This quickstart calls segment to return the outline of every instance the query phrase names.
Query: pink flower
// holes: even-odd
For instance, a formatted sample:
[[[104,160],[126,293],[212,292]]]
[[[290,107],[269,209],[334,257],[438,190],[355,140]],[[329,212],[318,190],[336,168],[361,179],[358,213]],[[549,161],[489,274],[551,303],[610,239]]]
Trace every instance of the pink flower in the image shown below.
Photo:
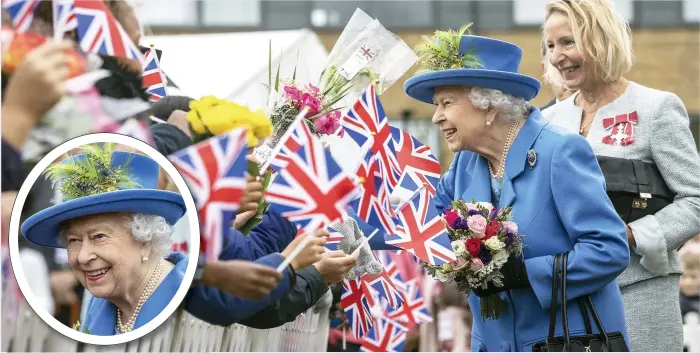
[[[478,258],[473,258],[470,267],[470,269],[475,272],[481,270],[484,266],[483,262]]]
[[[306,88],[307,88],[308,92],[309,90],[315,97],[320,91],[321,90],[317,87],[311,84],[307,84]]]
[[[482,216],[477,214],[478,215],[472,215],[467,218],[467,224],[468,226],[476,236],[476,237],[480,239],[484,236],[486,229],[487,224],[487,220]]]
[[[517,234],[518,230],[518,227],[516,223],[511,221],[506,221],[504,222],[503,223],[503,229],[504,229],[506,233],[513,234]]]
[[[309,112],[313,115],[317,114],[319,111],[321,103],[320,100],[312,96],[307,93],[304,93],[301,106],[300,105],[300,110],[301,110],[305,107],[309,107]]]
[[[300,90],[293,86],[284,86],[284,91],[287,97],[293,100],[299,100],[301,97],[302,92]]]
[[[463,257],[459,256],[458,256],[456,261],[453,262],[452,265],[455,270],[459,270],[463,268],[468,264],[466,260]]]
[[[325,114],[325,115],[318,117],[313,120],[315,130],[319,133],[328,135],[332,134],[340,127],[340,123],[338,119],[333,119],[329,114]]]

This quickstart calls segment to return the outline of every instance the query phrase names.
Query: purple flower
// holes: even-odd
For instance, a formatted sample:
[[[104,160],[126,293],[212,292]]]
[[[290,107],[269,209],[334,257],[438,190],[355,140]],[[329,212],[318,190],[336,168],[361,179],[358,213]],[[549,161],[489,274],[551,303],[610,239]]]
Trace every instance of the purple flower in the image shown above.
[[[488,265],[491,262],[492,258],[492,254],[484,247],[482,247],[481,251],[479,254],[479,258],[482,262],[484,265]]]
[[[505,242],[506,246],[510,245],[512,243],[514,236],[514,234],[509,232],[507,235]]]
[[[496,208],[492,208],[489,214],[489,220],[492,221],[496,218],[498,211]]]
[[[468,222],[463,218],[459,218],[454,222],[453,227],[455,229],[469,229]]]

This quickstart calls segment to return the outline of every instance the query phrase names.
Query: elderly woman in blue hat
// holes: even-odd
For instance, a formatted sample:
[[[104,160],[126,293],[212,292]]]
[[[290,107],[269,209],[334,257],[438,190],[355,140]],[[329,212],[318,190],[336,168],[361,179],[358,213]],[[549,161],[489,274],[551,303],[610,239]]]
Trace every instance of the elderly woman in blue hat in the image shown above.
[[[595,321],[592,317],[585,321],[577,299],[589,296],[606,332],[619,332],[629,348],[622,301],[616,278],[628,266],[629,258],[625,227],[605,193],[604,180],[592,149],[585,139],[548,124],[529,102],[538,92],[541,84],[534,78],[518,73],[522,50],[511,43],[484,37],[468,35],[466,26],[459,31],[439,31],[415,50],[425,71],[407,80],[404,87],[407,94],[417,100],[436,105],[432,121],[441,131],[450,150],[456,153],[451,166],[440,182],[433,203],[441,211],[454,200],[489,202],[500,208],[509,206],[524,243],[523,259],[512,258],[507,262],[503,287],[490,287],[469,295],[468,301],[473,313],[472,351],[528,351],[548,338],[550,325],[550,308],[561,305],[553,301],[553,263],[556,254],[568,253],[566,282],[568,329],[572,337],[586,334],[586,324]],[[506,310],[496,320],[481,317],[479,297],[497,293],[506,304]],[[562,337],[561,314],[557,315],[555,337]]]
[[[30,242],[42,246],[67,249],[69,265],[80,282],[92,295],[81,331],[96,335],[114,335],[129,332],[144,325],[156,317],[172,300],[183,280],[187,262],[185,255],[174,253],[170,256],[172,227],[183,215],[186,209],[182,195],[173,192],[158,190],[159,165],[149,157],[134,153],[114,151],[114,144],[83,146],[83,153],[66,159],[47,168],[46,173],[56,184],[61,197],[58,203],[31,216],[21,226],[22,233]]]

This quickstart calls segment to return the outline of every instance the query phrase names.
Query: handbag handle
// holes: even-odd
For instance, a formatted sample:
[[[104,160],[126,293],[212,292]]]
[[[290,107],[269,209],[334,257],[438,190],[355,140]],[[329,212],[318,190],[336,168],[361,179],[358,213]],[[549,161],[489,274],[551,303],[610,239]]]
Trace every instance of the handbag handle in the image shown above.
[[[570,334],[568,327],[567,306],[566,286],[567,276],[568,252],[562,254],[558,254],[554,262],[561,262],[557,265],[561,268],[561,290],[562,302],[561,306],[563,331],[565,340],[564,347],[564,351],[571,351]],[[593,317],[593,320],[599,331],[601,339],[603,340],[603,352],[608,352],[612,350],[610,342],[604,327],[594,306],[590,296],[587,295],[578,299],[587,333],[592,335],[592,330],[590,326],[588,311],[589,309]]]
[[[559,291],[558,290],[558,286],[559,282],[558,278],[559,258],[560,254],[556,254],[554,260],[553,264],[552,287],[552,293],[550,309],[550,318],[549,333],[547,341],[551,341],[555,339],[556,318],[558,298]]]
[[[645,194],[650,195],[651,193],[651,187],[648,180],[647,173],[645,168],[645,164],[640,160],[636,160],[631,160],[638,190],[640,196]]]

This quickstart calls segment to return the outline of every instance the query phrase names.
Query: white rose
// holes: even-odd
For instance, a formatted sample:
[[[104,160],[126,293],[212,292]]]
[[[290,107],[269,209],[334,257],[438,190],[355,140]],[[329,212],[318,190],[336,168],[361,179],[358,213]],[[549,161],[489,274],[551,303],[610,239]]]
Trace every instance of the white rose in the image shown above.
[[[484,242],[484,244],[487,248],[493,252],[497,252],[505,247],[505,244],[498,239],[497,237],[493,236]]]
[[[485,202],[478,202],[476,203],[477,207],[486,209],[490,214],[491,211],[494,207],[491,203]]]
[[[441,271],[435,271],[437,279],[441,282],[446,282],[448,281],[450,276],[448,274],[444,273]]]
[[[506,263],[508,259],[509,255],[506,251],[499,251],[493,256],[492,261],[495,265],[499,267]]]
[[[456,241],[451,242],[451,245],[455,253],[455,255],[459,256],[463,254],[464,254],[465,250],[466,250],[464,241],[458,240]]]

